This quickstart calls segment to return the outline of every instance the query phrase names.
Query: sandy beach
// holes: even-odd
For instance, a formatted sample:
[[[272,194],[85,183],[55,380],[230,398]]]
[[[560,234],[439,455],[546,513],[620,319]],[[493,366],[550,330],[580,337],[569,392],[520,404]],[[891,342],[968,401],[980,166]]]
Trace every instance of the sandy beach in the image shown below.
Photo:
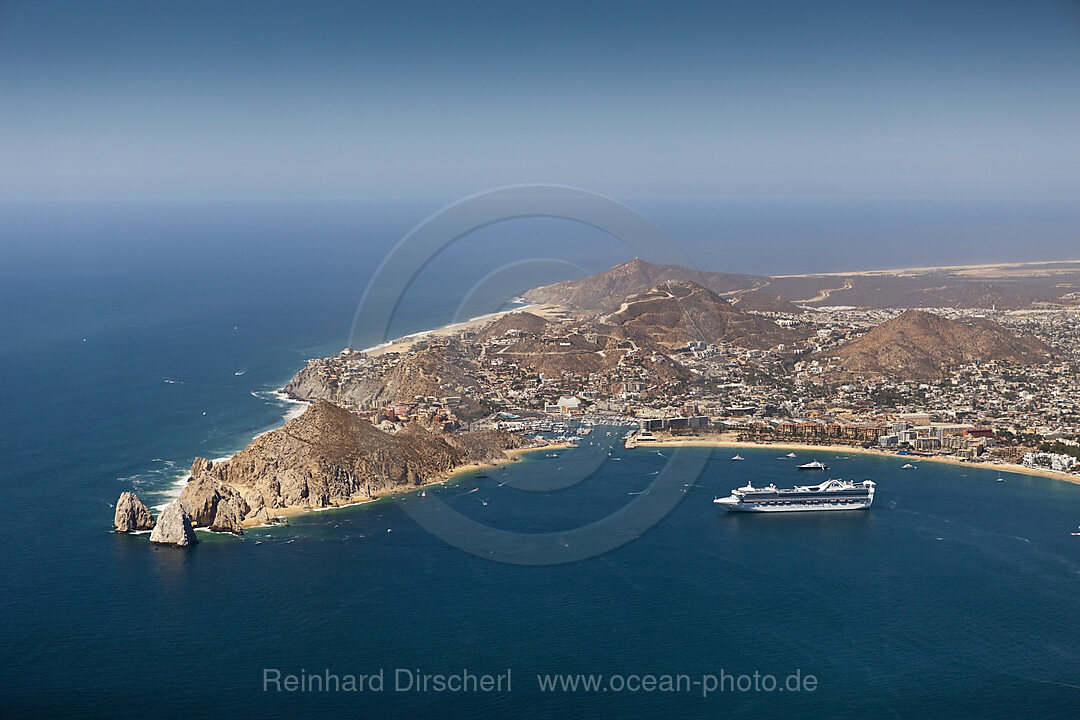
[[[662,439],[638,447],[662,446],[667,447],[694,446],[701,447],[758,449],[769,448],[791,452],[801,451],[809,455],[829,453],[838,454],[861,454],[892,458],[904,462],[932,462],[990,471],[1007,472],[1050,478],[1080,484],[1080,475],[1030,468],[1020,465],[996,461],[976,463],[944,456],[901,455],[894,452],[839,444],[818,445],[788,442],[752,442],[735,440],[732,435],[716,435],[718,436],[658,437]]]
[[[544,304],[542,305],[531,305],[504,311],[492,313],[456,323],[402,337],[385,344],[366,349],[364,353],[371,356],[377,356],[388,353],[406,353],[418,342],[441,338],[451,337],[466,331],[477,331],[492,321],[502,316],[515,313],[526,312],[551,320],[563,319],[566,314],[565,308],[554,304]]]
[[[772,276],[776,278],[834,277],[868,277],[884,275],[895,276],[921,275],[946,272],[955,275],[996,278],[1001,277],[1025,277],[1072,273],[1080,269],[1080,259],[1063,260],[944,266],[867,270],[840,272],[790,274]]]
[[[988,471],[1005,472],[1042,477],[1080,484],[1080,475],[1030,468],[1015,464],[996,461],[975,463],[945,456],[900,455],[894,452],[840,444],[811,444],[792,442],[752,442],[735,440],[733,433],[710,436],[660,437],[658,441],[640,445],[636,447],[698,447],[744,449],[774,449],[778,451],[806,453],[808,460],[827,454],[859,454],[890,458],[906,463],[932,462]],[[375,494],[374,497],[356,496],[348,502],[320,508],[290,506],[273,510],[275,517],[281,519],[370,503],[380,499],[400,496],[441,484],[450,484],[461,481],[469,474],[519,461],[523,455],[534,452],[566,449],[568,444],[550,444],[538,447],[517,448],[506,450],[507,459],[483,464],[475,463],[458,467],[422,485]],[[260,527],[275,527],[274,523],[269,524],[248,520],[241,525],[245,529]]]

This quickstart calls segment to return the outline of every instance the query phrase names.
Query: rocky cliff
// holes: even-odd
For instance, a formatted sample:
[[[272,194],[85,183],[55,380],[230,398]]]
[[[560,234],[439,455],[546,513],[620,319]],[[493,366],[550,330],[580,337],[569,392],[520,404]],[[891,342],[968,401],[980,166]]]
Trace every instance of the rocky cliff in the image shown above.
[[[367,420],[324,400],[316,400],[302,415],[286,423],[282,428],[257,437],[250,445],[227,461],[214,463],[198,458],[180,500],[197,527],[240,533],[241,523],[271,517],[282,508],[314,509],[349,503],[439,480],[460,466],[508,459],[504,450],[521,445],[521,438],[508,433],[489,431],[453,435],[432,431],[414,422],[393,435],[378,429]]]
[[[154,518],[147,507],[134,493],[124,492],[120,496],[116,504],[113,527],[115,532],[134,532],[154,529],[155,524]]]
[[[212,472],[213,464],[199,457],[193,467],[193,474],[184,488],[179,500],[195,526],[204,527],[216,532],[230,532],[242,536],[242,524],[251,512],[251,508],[241,493],[217,479]]]

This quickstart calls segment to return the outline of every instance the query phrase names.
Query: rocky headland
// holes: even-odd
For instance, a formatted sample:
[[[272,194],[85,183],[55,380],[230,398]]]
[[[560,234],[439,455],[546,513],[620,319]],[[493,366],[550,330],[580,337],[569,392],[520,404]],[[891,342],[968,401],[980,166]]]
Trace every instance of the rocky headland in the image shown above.
[[[214,463],[198,457],[179,501],[196,527],[242,535],[243,528],[272,521],[279,515],[351,504],[443,480],[460,467],[508,460],[507,450],[521,446],[522,438],[506,432],[487,431],[450,434],[431,430],[416,422],[395,433],[384,432],[362,417],[324,400],[316,400],[302,415],[286,423],[282,428],[257,437],[249,446],[225,461]]]
[[[302,415],[287,422],[282,428],[263,434],[229,459],[215,463],[203,458],[195,458],[190,476],[178,500],[167,506],[155,523],[146,506],[132,493],[124,493],[118,502],[114,526],[120,533],[153,528],[151,542],[185,547],[196,542],[186,528],[199,528],[242,535],[244,528],[275,522],[282,517],[300,512],[353,504],[443,480],[459,469],[511,460],[506,451],[523,446],[522,437],[494,430],[449,434],[429,429],[416,422],[393,434],[379,429],[364,418],[324,400],[316,400]]]

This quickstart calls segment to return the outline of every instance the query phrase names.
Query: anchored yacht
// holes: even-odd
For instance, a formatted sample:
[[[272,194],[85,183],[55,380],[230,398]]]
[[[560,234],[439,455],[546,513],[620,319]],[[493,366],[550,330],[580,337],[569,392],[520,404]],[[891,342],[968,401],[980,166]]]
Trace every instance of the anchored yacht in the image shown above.
[[[818,470],[822,471],[830,469],[825,463],[816,460],[802,465],[797,466],[797,470]]]

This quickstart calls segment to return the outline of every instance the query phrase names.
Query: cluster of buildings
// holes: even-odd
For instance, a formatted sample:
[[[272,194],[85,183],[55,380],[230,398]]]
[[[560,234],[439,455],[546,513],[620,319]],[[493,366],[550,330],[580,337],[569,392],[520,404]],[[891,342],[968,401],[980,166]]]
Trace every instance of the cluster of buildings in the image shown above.
[[[807,357],[864,333],[902,311],[825,308],[772,319],[804,330],[805,342],[763,350],[695,342],[667,350],[641,349],[629,342],[618,349],[618,362],[605,362],[599,370],[575,372],[573,363],[551,370],[514,350],[525,334],[517,330],[482,341],[471,331],[440,343],[453,349],[470,380],[468,387],[445,387],[439,397],[416,397],[413,402],[351,406],[376,422],[401,424],[418,418],[451,431],[466,424],[458,419],[462,394],[492,411],[535,412],[565,420],[600,415],[634,417],[643,431],[721,430],[752,438],[786,438],[825,443],[838,442],[927,453],[944,453],[971,460],[1004,457],[1016,461],[1046,441],[1074,442],[1080,435],[1080,313],[1075,308],[1014,311],[938,310],[956,319],[988,316],[1015,333],[1036,335],[1055,350],[1055,360],[1037,368],[1020,368],[990,361],[956,368],[942,381],[856,378],[834,383],[824,368]],[[338,391],[340,404],[350,406],[350,386],[381,378],[421,348],[373,356],[348,351],[317,362],[313,370]],[[535,353],[600,352],[603,339],[557,324],[531,340]]]
[[[1070,472],[1080,464],[1080,460],[1073,456],[1040,452],[1040,453],[1029,452],[1024,454],[1022,460],[1022,464],[1026,467],[1048,469],[1059,472]]]
[[[905,420],[899,420],[890,426],[889,434],[878,437],[878,444],[884,448],[910,447],[915,450],[927,452],[944,451],[963,458],[972,460],[983,456],[993,444],[995,433],[992,428],[978,427],[954,423],[933,423],[927,418],[924,424],[914,425]]]
[[[444,431],[453,431],[461,428],[461,423],[454,410],[461,405],[461,397],[450,396],[443,398],[416,396],[412,402],[393,402],[368,411],[358,411],[369,419],[375,425],[389,429],[396,429],[411,421],[418,420],[429,426],[437,427]],[[389,424],[389,428],[384,424]]]

